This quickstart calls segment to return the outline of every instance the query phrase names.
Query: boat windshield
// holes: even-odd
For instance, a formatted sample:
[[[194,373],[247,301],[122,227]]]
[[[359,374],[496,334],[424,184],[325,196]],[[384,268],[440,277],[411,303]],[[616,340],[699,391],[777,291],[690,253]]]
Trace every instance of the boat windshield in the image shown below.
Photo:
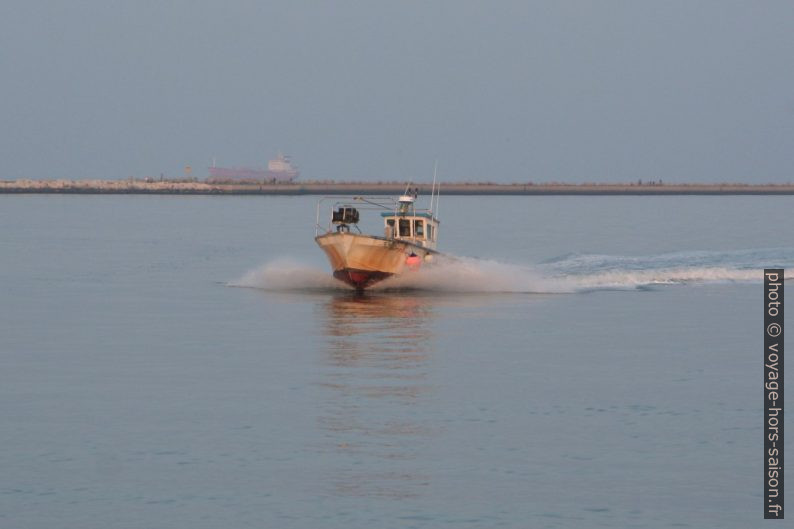
[[[411,237],[411,224],[409,219],[399,219],[399,237]]]

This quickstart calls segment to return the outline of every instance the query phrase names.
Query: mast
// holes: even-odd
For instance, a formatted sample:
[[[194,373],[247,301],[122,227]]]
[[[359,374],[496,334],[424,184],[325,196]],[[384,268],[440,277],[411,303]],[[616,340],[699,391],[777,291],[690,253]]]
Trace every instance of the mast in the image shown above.
[[[430,211],[431,216],[432,218],[433,210],[433,200],[436,184],[437,168],[438,164],[438,160],[436,159],[434,163],[433,183],[432,184],[431,190]]]
[[[437,187],[436,196],[436,202],[435,213],[437,219],[438,217],[439,202],[440,196],[440,182],[439,182]]]
[[[431,203],[431,208],[437,219],[438,217],[439,202],[440,194],[440,180],[436,186],[435,195],[436,201],[435,208],[432,207],[432,200]],[[437,160],[434,170],[434,185],[436,180]]]

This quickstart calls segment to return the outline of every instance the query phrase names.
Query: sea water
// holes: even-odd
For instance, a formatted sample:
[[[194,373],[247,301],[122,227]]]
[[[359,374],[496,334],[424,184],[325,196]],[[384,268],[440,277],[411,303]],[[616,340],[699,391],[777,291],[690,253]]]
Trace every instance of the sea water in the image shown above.
[[[363,296],[332,280],[325,258],[314,242],[316,197],[51,196],[0,196],[0,528],[131,528],[612,527],[752,528],[761,524],[762,267],[794,268],[793,197],[441,197],[440,249],[450,256],[432,269],[385,282]],[[377,219],[363,222],[366,230],[381,230]]]

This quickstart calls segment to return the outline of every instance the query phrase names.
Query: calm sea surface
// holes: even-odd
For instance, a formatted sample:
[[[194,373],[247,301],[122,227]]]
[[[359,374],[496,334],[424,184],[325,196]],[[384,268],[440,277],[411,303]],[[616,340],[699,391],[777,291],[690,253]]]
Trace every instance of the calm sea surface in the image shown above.
[[[315,197],[0,196],[0,528],[339,528],[468,527],[551,528],[636,527],[749,528],[762,524],[762,311],[761,267],[794,268],[793,197],[441,197],[441,250],[462,258],[360,297],[330,280],[326,259],[314,243]]]

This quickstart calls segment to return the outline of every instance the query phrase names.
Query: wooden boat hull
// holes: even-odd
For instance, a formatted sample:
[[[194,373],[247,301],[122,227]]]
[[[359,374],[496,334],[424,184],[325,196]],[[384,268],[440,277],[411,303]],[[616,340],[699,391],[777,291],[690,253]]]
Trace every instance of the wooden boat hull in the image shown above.
[[[327,256],[333,270],[334,277],[358,289],[364,289],[388,277],[401,274],[408,270],[418,268],[431,259],[435,251],[406,241],[345,232],[326,233],[314,239]]]

